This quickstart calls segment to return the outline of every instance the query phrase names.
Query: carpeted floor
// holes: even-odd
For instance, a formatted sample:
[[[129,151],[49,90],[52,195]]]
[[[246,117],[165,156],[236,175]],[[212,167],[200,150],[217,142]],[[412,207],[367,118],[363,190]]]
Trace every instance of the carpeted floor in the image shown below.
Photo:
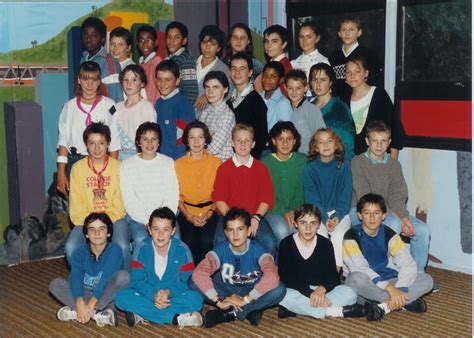
[[[224,324],[212,329],[196,328],[181,329],[170,325],[161,326],[150,324],[129,328],[126,324],[123,314],[121,314],[119,327],[98,328],[94,322],[84,325],[73,323],[60,322],[54,317],[59,306],[47,293],[48,283],[57,276],[67,276],[67,271],[64,259],[27,263],[12,267],[0,266],[0,337],[49,337],[54,336],[81,337],[112,336],[172,336],[176,337],[195,336],[211,337],[250,336],[405,336],[472,336],[472,275],[431,268],[427,269],[442,291],[427,296],[428,312],[420,315],[402,311],[390,314],[381,322],[368,322],[364,319],[327,319],[323,321],[301,316],[279,321],[276,309],[266,310],[261,326],[253,327],[247,322],[239,322]]]

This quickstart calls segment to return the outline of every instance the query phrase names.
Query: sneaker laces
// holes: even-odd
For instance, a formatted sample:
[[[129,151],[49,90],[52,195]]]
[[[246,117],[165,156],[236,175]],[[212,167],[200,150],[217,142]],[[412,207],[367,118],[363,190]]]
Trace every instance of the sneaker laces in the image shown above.
[[[185,313],[181,314],[177,317],[177,321],[180,329],[181,329],[186,326],[198,326],[198,327],[203,325],[203,320],[201,314],[198,312],[195,312],[191,313]]]
[[[76,320],[77,316],[77,313],[69,307],[67,306],[63,306],[65,307],[60,308],[57,313],[57,318],[62,321],[65,321]]]
[[[96,312],[93,319],[96,321],[97,326],[102,327],[106,326],[107,325],[114,325],[114,314],[112,310],[108,309],[100,312]]]

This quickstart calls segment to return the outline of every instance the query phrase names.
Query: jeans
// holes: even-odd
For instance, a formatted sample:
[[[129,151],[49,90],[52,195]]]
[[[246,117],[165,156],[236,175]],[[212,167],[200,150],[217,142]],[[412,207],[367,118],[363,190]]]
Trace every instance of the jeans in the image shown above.
[[[128,272],[124,270],[121,270],[113,275],[103,291],[102,295],[98,301],[96,307],[100,311],[109,307],[114,301],[116,293],[120,290],[129,287],[130,277]],[[50,283],[49,288],[50,293],[62,304],[69,306],[72,310],[76,310],[76,301],[73,297],[71,291],[69,281],[62,278],[56,278]],[[87,302],[92,296],[91,290],[84,290],[84,301]]]
[[[274,236],[266,217],[261,220],[254,240],[264,247],[274,258],[276,255],[277,244],[275,236]],[[223,226],[223,217],[219,215],[219,219],[218,221],[214,239],[214,246],[226,239]]]
[[[286,288],[283,283],[279,282],[279,285],[275,288],[267,292],[243,307],[241,311],[237,311],[236,315],[239,320],[244,320],[250,312],[257,311],[262,311],[279,303],[284,297],[286,293]],[[250,291],[254,288],[255,284],[242,286],[225,283],[222,280],[218,271],[212,279],[213,281],[214,287],[217,292],[219,298],[223,299],[233,294],[243,297],[249,294]],[[190,278],[189,283],[190,287],[201,292]],[[213,304],[213,302],[205,295],[203,295],[206,302]]]
[[[345,285],[353,287],[359,296],[358,302],[362,304],[367,300],[372,300],[381,303],[389,298],[388,292],[374,284],[368,275],[361,272],[353,272],[348,275],[345,282]],[[431,276],[425,273],[418,273],[414,282],[409,286],[407,295],[409,299],[408,304],[416,300],[432,290],[433,286],[433,280]],[[395,285],[397,281],[397,277],[392,279],[388,280],[391,284]]]
[[[207,253],[212,250],[214,238],[219,217],[215,212],[203,227],[196,227],[184,217],[183,213],[179,213],[177,219],[181,234],[181,240],[188,245],[193,256],[194,263],[197,265],[201,261],[202,261]]]
[[[124,160],[133,156],[137,154],[136,149],[121,149],[119,153],[119,159],[120,161],[124,161]]]
[[[418,272],[423,272],[428,260],[430,233],[429,227],[425,223],[410,215],[409,216],[409,221],[413,224],[416,234],[411,238],[410,249],[411,254],[417,265]],[[399,234],[401,231],[401,222],[399,217],[389,211],[383,223]],[[356,208],[352,208],[349,214],[352,225],[359,224],[361,223],[357,216]]]
[[[313,307],[310,303],[310,299],[296,290],[287,287],[287,292],[285,297],[280,303],[280,305],[297,314],[302,315],[311,316],[315,318],[324,319],[326,312],[325,308],[321,307]],[[325,295],[331,302],[331,307],[341,307],[354,304],[357,299],[357,293],[353,288],[345,285],[339,285]]]
[[[274,236],[277,243],[277,247],[279,247],[280,242],[286,237],[296,232],[297,230],[296,228],[290,229],[290,228],[285,218],[282,216],[274,214],[268,214],[264,217],[269,224]]]
[[[345,232],[349,229],[351,225],[350,220],[348,215],[347,215],[341,219],[332,233],[328,233],[327,229],[322,222],[319,229],[317,233],[327,238],[329,238],[333,246],[335,256],[336,264],[339,268],[343,266],[343,254],[342,256],[343,239]]]
[[[123,268],[129,271],[130,265],[131,254],[130,249],[130,240],[127,222],[123,218],[116,221],[113,225],[113,233],[112,240],[120,246],[122,250],[123,254]],[[65,246],[65,251],[68,262],[70,262],[73,253],[75,249],[87,242],[83,233],[83,225],[76,225],[70,232],[66,241]]]
[[[137,251],[138,250],[136,250],[142,242],[149,238],[150,236],[146,225],[135,221],[129,216],[128,215],[125,217],[125,221],[127,222],[129,230],[131,241],[132,239],[132,252],[134,258]]]

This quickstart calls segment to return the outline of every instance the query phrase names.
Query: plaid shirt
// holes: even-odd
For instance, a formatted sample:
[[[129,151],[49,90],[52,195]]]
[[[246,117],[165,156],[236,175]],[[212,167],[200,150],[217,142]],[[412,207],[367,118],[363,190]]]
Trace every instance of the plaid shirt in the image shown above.
[[[223,161],[225,161],[233,155],[233,151],[231,143],[232,129],[235,125],[235,116],[233,112],[226,103],[224,100],[216,108],[210,105],[203,111],[199,119],[199,120],[207,125],[212,136],[212,141],[208,146],[208,152],[218,157]]]

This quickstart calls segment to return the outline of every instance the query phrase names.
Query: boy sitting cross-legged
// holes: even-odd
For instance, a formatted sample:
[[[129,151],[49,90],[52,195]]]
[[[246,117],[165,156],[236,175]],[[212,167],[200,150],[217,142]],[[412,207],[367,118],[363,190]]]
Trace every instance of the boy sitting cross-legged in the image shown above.
[[[344,274],[347,275],[346,285],[354,287],[361,298],[377,302],[375,306],[368,307],[367,319],[370,321],[382,319],[384,315],[392,311],[404,308],[409,311],[417,313],[426,312],[427,306],[422,297],[433,288],[433,279],[427,273],[417,272],[417,267],[406,246],[398,234],[382,223],[387,215],[387,207],[382,196],[370,193],[361,197],[357,204],[357,210],[358,216],[362,223],[348,230],[345,234],[343,248]]]
[[[294,317],[298,314],[323,319],[327,316],[336,317],[365,317],[366,313],[365,308],[361,305],[356,304],[357,294],[353,288],[340,284],[339,275],[336,268],[336,262],[331,241],[316,233],[320,227],[321,213],[318,208],[310,204],[303,204],[296,209],[294,213],[298,229],[298,232],[283,239],[279,248],[279,263],[278,270],[282,280],[288,289],[285,297],[280,303],[278,318]]]
[[[85,219],[82,231],[87,243],[80,246],[75,250],[70,261],[71,271],[68,280],[57,278],[52,281],[49,286],[50,293],[61,303],[65,305],[57,311],[57,318],[61,321],[75,320],[84,325],[92,319],[100,326],[111,325],[118,326],[118,317],[114,310],[113,301],[117,291],[128,286],[130,278],[128,272],[120,269],[123,263],[123,259],[120,248],[116,243],[110,242],[113,231],[112,222],[106,213],[91,213]]]
[[[197,267],[192,276],[193,287],[197,287],[204,295],[207,301],[215,305],[217,309],[208,311],[204,317],[204,325],[209,328],[221,323],[233,321],[237,318],[241,320],[248,319],[252,325],[257,325],[261,322],[263,311],[267,308],[277,304],[284,297],[286,289],[280,281],[273,258],[266,250],[257,243],[248,239],[251,231],[250,223],[251,215],[243,209],[231,208],[224,218],[225,233],[227,240],[216,246]]]
[[[146,320],[159,324],[173,324],[182,326],[202,326],[202,318],[199,312],[202,306],[202,296],[197,292],[189,289],[187,282],[194,268],[194,264],[189,249],[181,240],[174,238],[176,221],[175,215],[167,206],[156,210],[151,214],[147,226],[151,237],[142,244],[131,263],[131,275],[130,288],[123,290],[116,295],[116,306],[125,311],[128,325],[133,326]]]
[[[417,265],[418,272],[423,272],[428,259],[430,231],[428,225],[409,214],[406,205],[408,198],[408,189],[405,181],[400,163],[387,154],[387,150],[391,142],[391,129],[382,121],[373,121],[367,125],[367,135],[365,140],[369,148],[365,153],[355,156],[351,163],[351,167],[353,179],[352,208],[349,214],[353,226],[359,224],[356,213],[356,203],[362,196],[368,193],[380,194],[385,199],[388,210],[385,224],[396,232],[410,238],[410,252]]]
[[[83,223],[88,214],[95,212],[104,212],[108,214],[113,223],[113,232],[112,241],[118,244],[122,250],[123,256],[123,265],[125,269],[129,269],[130,255],[130,242],[127,223],[124,218],[125,212],[120,189],[120,162],[107,154],[111,139],[111,135],[109,127],[101,122],[89,124],[83,133],[83,140],[87,148],[88,156],[76,162],[72,167],[70,181],[69,208],[69,217],[74,226],[69,234],[65,244],[65,251],[67,259],[70,264],[74,251],[87,241],[83,235]]]

